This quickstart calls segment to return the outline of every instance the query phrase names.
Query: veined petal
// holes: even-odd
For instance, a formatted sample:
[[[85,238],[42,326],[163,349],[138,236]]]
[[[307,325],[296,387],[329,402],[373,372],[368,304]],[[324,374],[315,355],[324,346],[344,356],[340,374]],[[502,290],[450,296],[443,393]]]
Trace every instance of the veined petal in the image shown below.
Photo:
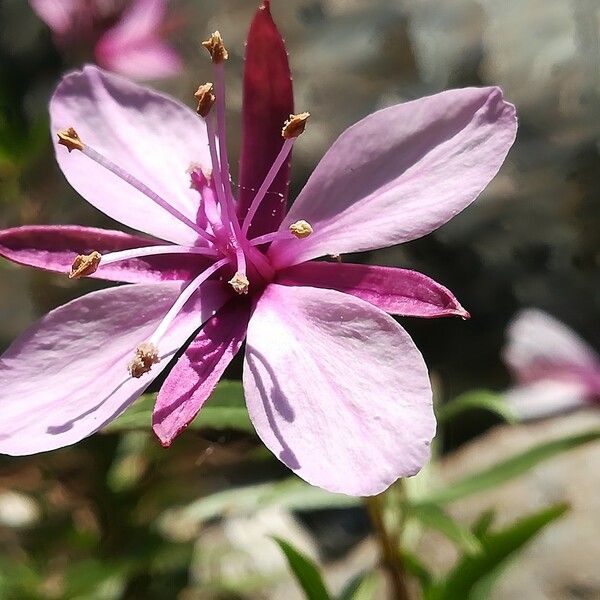
[[[251,25],[247,40],[244,68],[243,131],[240,165],[238,214],[244,218],[259,188],[283,145],[282,128],[285,121],[294,111],[292,82],[287,53],[284,43],[270,13],[270,2],[263,0]],[[249,234],[256,237],[277,229],[285,214],[290,172],[290,159],[288,159],[279,172],[252,221]]]
[[[507,343],[504,353],[504,360],[520,382],[530,382],[542,379],[563,379],[567,376],[592,383],[594,372],[596,380],[600,371],[600,361],[595,351],[571,329],[541,310],[528,309],[520,312],[509,325],[507,333]]]
[[[245,337],[250,311],[250,305],[235,298],[222,308],[206,324],[171,371],[160,390],[153,412],[153,429],[163,445],[168,446],[191,422],[209,397],[227,366],[239,350]]]
[[[167,5],[166,0],[136,0],[127,9],[119,22],[100,39],[95,50],[99,64],[109,69],[135,79],[149,79],[167,77],[176,74],[182,67],[181,59],[171,46],[159,38],[158,32],[165,16]]]
[[[57,272],[68,273],[76,256],[96,251],[102,254],[134,248],[140,248],[161,244],[156,240],[132,235],[118,231],[71,225],[58,226],[34,225],[0,230],[0,255],[16,263]],[[159,255],[133,259],[106,265],[101,264],[97,271],[89,276],[97,278],[130,283],[146,283],[170,280],[185,281],[192,279],[212,261],[198,255]]]
[[[181,285],[169,283],[143,284],[115,287],[88,294],[51,312],[16,340],[0,359],[0,452],[12,455],[26,455],[70,445],[93,433],[118,416],[152,381],[168,364],[170,359],[195,330],[224,302],[220,285],[207,286],[178,318],[161,341],[160,350],[161,361],[139,379],[132,378],[128,371],[128,364],[137,346],[148,338],[178,296]]]
[[[58,163],[69,182],[85,199],[112,218],[133,228],[172,242],[192,245],[199,237],[195,231],[130,185],[78,151],[71,152],[57,143],[56,132],[72,126],[76,129],[82,141],[142,182],[194,223],[198,206],[198,193],[190,189],[189,166],[195,164],[211,169],[205,123],[190,109],[173,99],[92,66],[87,66],[81,71],[74,72],[64,77],[53,96],[50,104],[51,126]]]
[[[282,232],[299,219],[308,221],[315,232],[306,239],[289,238],[275,241],[269,250],[277,267],[287,266],[329,254],[355,252],[390,246],[418,238],[440,227],[472,202],[496,174],[515,138],[517,126],[514,107],[503,100],[501,89],[495,88],[467,88],[445,92],[388,108],[370,115],[343,133],[322,159],[281,225]]]
[[[589,390],[584,383],[576,381],[563,381],[541,380],[535,382],[510,389],[504,394],[504,398],[518,419],[527,420],[543,418],[562,413],[591,404]]]
[[[270,284],[259,300],[249,323],[243,380],[249,413],[258,434],[269,449],[293,471],[310,483],[331,491],[355,495],[379,494],[398,478],[416,474],[428,459],[435,428],[430,384],[423,358],[406,332],[388,315],[363,300],[332,290]]]
[[[391,267],[345,263],[312,261],[290,267],[278,273],[277,282],[284,285],[294,285],[333,289],[350,294],[366,301],[391,314],[429,318],[451,316],[469,317],[469,313],[461,306],[451,291],[425,275],[415,271]]]

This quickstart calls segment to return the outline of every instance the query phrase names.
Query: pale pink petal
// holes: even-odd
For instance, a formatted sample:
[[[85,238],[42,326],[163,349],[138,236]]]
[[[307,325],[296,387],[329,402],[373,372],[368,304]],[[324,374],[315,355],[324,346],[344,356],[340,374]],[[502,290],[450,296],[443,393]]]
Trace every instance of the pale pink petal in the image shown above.
[[[72,26],[77,13],[81,11],[81,0],[29,0],[30,5],[37,14],[52,30],[56,35],[63,35],[67,34]]]
[[[168,446],[188,426],[209,397],[227,366],[239,350],[245,337],[251,307],[247,303],[234,299],[222,308],[206,324],[178,361],[163,384],[158,395],[153,414],[153,429],[163,445]]]
[[[595,351],[571,329],[541,310],[529,309],[520,312],[513,320],[507,329],[507,343],[503,355],[505,361],[520,382],[530,382],[542,379],[578,379],[587,381],[594,378],[594,373],[600,372],[600,361]]]
[[[143,194],[78,151],[69,152],[65,147],[58,144],[55,132],[73,126],[83,141],[142,182],[189,219],[195,222],[199,199],[198,193],[190,188],[190,177],[187,171],[192,163],[211,168],[205,123],[193,111],[173,99],[92,66],[86,66],[83,71],[73,72],[62,79],[50,103],[51,127],[58,162],[69,182],[86,200],[113,218],[133,228],[176,243],[191,244],[199,237],[194,230],[156,204]]]
[[[284,285],[296,285],[335,289],[353,295],[366,301],[391,314],[429,318],[457,315],[469,319],[469,314],[459,303],[451,291],[419,272],[391,267],[345,263],[312,261],[290,267],[278,273],[277,282]]]
[[[98,63],[104,67],[135,79],[149,79],[167,77],[176,74],[182,67],[181,59],[169,45],[160,38],[160,30],[166,11],[167,2],[163,0],[135,0],[127,9],[119,22],[100,39],[95,50]]]
[[[181,286],[175,283],[129,285],[111,288],[89,294],[51,312],[16,340],[0,359],[0,453],[14,455],[26,455],[70,445],[98,430],[117,416],[136,399],[165,367],[178,349],[224,301],[220,285],[208,287],[179,316],[160,343],[159,349],[162,360],[138,380],[128,374],[128,365],[137,346],[149,337],[178,295]]]
[[[527,420],[547,417],[591,404],[591,400],[587,386],[583,382],[571,381],[562,381],[543,380],[516,387],[508,390],[503,397],[519,420]]]
[[[158,241],[117,231],[70,225],[58,226],[34,225],[0,230],[0,255],[16,263],[67,274],[76,256],[98,250],[101,254],[128,249],[145,247],[160,244]],[[160,255],[138,258],[101,266],[91,277],[131,283],[145,283],[171,280],[188,281],[193,278],[214,261],[197,255]]]
[[[258,434],[269,449],[293,471],[310,483],[331,491],[355,495],[372,495],[383,491],[398,478],[416,474],[429,458],[431,441],[436,431],[429,378],[422,356],[406,332],[388,315],[363,300],[332,290],[270,284],[258,302],[249,324],[243,379],[249,413]]]
[[[382,110],[367,117],[343,133],[322,159],[282,224],[282,232],[293,222],[302,219],[313,225],[314,233],[307,239],[286,238],[273,243],[271,253],[278,266],[295,264],[324,255],[363,251],[397,244],[418,238],[438,228],[469,205],[495,176],[515,138],[517,127],[514,107],[504,101],[499,88],[467,88],[449,91]]]

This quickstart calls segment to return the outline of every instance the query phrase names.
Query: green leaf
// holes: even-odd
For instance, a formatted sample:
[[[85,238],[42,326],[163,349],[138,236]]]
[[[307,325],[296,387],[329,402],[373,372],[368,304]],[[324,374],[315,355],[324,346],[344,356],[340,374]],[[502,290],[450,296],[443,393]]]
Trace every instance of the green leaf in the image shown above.
[[[419,499],[418,504],[442,504],[454,501],[464,497],[496,487],[526,472],[540,463],[560,453],[600,439],[600,431],[594,430],[542,443],[495,465],[459,480],[444,488],[434,491]]]
[[[480,514],[479,518],[477,520],[472,526],[472,531],[479,541],[485,535],[486,535],[494,521],[496,516],[496,511],[492,509],[489,509]]]
[[[436,411],[436,415],[438,423],[442,424],[454,418],[463,412],[474,409],[483,409],[491,412],[497,415],[509,423],[514,423],[517,421],[516,416],[509,406],[499,394],[486,390],[477,390],[462,394],[450,401],[438,407]]]
[[[408,516],[417,519],[424,525],[440,532],[453,542],[467,554],[475,554],[481,550],[481,546],[476,536],[470,531],[458,523],[439,506],[432,504],[421,504],[413,506],[407,506]]]
[[[298,582],[305,594],[307,600],[331,600],[331,599],[321,575],[315,563],[288,543],[280,538],[274,537],[273,539],[279,546],[285,555],[289,565]]]
[[[431,573],[428,569],[415,554],[406,549],[401,549],[399,554],[406,572],[416,578],[420,583],[424,593],[433,585],[433,577]]]
[[[339,597],[339,600],[373,600],[376,596],[376,591],[378,590],[379,584],[377,573],[370,571],[360,573],[349,581],[344,588]]]
[[[479,555],[463,557],[457,565],[429,598],[433,600],[455,600],[459,599],[472,600],[485,598],[482,593],[489,594],[492,585],[509,558],[521,549],[545,527],[549,524],[562,516],[569,507],[564,504],[559,504],[542,510],[519,520],[501,531],[486,534],[481,541],[484,550]]]
[[[254,429],[249,419],[243,396],[242,384],[238,381],[222,380],[217,386],[209,399],[198,415],[190,425],[188,429],[199,430],[205,429],[232,430],[254,433]],[[150,429],[152,420],[152,412],[156,397],[155,394],[146,394],[137,401],[122,415],[103,431],[112,432],[140,429]]]

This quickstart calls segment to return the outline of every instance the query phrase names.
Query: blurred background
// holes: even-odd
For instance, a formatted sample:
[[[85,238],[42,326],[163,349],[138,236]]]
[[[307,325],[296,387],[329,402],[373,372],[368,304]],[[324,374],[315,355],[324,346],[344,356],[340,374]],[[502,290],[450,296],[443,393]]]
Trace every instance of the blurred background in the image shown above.
[[[311,125],[294,150],[292,199],[333,140],[350,124],[379,108],[453,87],[497,84],[517,107],[520,125],[517,141],[499,175],[471,207],[435,233],[415,242],[361,256],[360,260],[417,269],[452,289],[473,319],[402,320],[427,360],[440,406],[470,390],[504,391],[512,383],[500,356],[508,321],[522,307],[539,307],[570,326],[596,348],[600,347],[600,5],[597,0],[369,0],[273,0],[272,13],[287,42],[294,79],[296,108],[312,112]],[[0,457],[0,598],[197,599],[302,598],[269,534],[281,536],[318,561],[331,588],[338,591],[353,575],[377,563],[377,553],[366,512],[357,501],[296,487],[283,466],[261,448],[248,426],[215,421],[184,433],[168,452],[162,449],[140,419],[133,419],[71,448],[28,458]],[[112,223],[72,191],[57,168],[49,141],[47,102],[62,73],[93,58],[91,47],[62,47],[25,0],[0,0],[0,227],[39,223],[71,223],[112,227]],[[496,599],[600,599],[599,478],[600,449],[597,442],[558,456],[505,484],[447,507],[458,522],[469,524],[487,507],[495,508],[500,525],[550,502],[568,501],[570,513],[546,530],[504,574],[488,597]],[[172,0],[169,10],[168,35],[185,62],[178,76],[151,83],[192,106],[195,87],[211,75],[199,41],[218,27],[231,53],[227,65],[230,157],[234,165],[238,159],[244,38],[257,3],[251,0]],[[486,410],[466,411],[443,426],[439,440],[439,459],[411,486],[439,486],[545,440],[600,427],[599,414],[593,408],[533,423],[508,425]],[[0,262],[0,345],[3,349],[33,321],[47,311],[103,284],[87,280],[77,281]],[[429,569],[441,573],[456,561],[456,549],[440,533],[419,531],[414,546]],[[240,366],[233,364],[228,379],[239,378]],[[228,391],[240,394],[235,382]]]

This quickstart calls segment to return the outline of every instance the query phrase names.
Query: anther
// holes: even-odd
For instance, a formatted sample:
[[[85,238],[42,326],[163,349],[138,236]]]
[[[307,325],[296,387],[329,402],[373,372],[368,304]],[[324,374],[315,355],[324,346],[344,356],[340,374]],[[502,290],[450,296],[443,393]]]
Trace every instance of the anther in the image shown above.
[[[78,279],[92,274],[96,272],[99,266],[102,257],[100,253],[96,251],[94,251],[87,255],[78,255],[72,264],[69,276],[70,279]]]
[[[146,373],[150,371],[153,365],[159,362],[158,348],[152,343],[148,342],[143,342],[137,348],[134,357],[131,361],[128,366],[129,371],[132,377],[139,378]]]
[[[282,135],[284,139],[298,138],[303,133],[306,127],[307,122],[311,113],[305,112],[294,115],[290,115],[289,119],[284,124],[282,131]]]
[[[213,63],[218,64],[228,59],[228,52],[224,44],[223,39],[219,31],[215,31],[208,39],[202,42],[202,46],[206,48],[210,55]]]
[[[200,85],[194,95],[198,101],[198,105],[196,110],[198,114],[204,118],[208,115],[214,104],[216,99],[215,95],[213,91],[214,88],[212,82],[207,82],[207,83]]]
[[[248,294],[249,285],[249,281],[244,273],[236,272],[232,279],[228,281],[236,293],[240,295],[244,294]]]
[[[293,223],[289,226],[289,230],[295,237],[299,239],[303,239],[309,236],[313,233],[313,228],[306,220],[300,220]]]
[[[70,154],[73,150],[78,150],[82,151],[84,149],[84,145],[75,129],[72,127],[64,130],[57,131],[58,143],[65,146],[68,150]]]

